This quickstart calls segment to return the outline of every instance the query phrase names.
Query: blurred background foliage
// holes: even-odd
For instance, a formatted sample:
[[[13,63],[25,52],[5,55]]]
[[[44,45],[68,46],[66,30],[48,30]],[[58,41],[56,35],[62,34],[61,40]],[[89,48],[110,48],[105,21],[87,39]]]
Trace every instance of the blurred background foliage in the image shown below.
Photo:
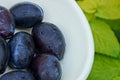
[[[87,80],[120,80],[120,0],[76,0],[76,1],[83,11],[86,17],[87,18],[91,28],[93,34],[95,46],[95,54],[94,63],[90,74]]]

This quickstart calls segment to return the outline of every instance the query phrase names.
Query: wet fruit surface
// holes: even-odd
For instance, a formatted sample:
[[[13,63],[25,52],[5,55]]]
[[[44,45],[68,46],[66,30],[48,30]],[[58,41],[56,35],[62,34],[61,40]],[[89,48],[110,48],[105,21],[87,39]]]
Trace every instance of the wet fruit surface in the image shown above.
[[[61,78],[61,67],[59,62],[57,58],[54,56],[46,54],[41,54],[43,55],[37,55],[32,61],[30,67],[30,69],[36,78],[36,80],[60,80]]]
[[[0,38],[0,74],[2,74],[5,70],[7,66],[9,58],[9,56],[7,44],[5,40],[1,37]]]
[[[9,38],[13,35],[15,28],[15,26],[13,18],[10,12],[5,8],[1,6],[0,7],[0,36],[2,36],[4,38]]]
[[[25,2],[17,4],[10,9],[11,12],[15,20],[15,22],[17,26],[17,27],[22,28],[28,28],[33,27],[38,21],[40,23],[42,21],[43,17],[43,11],[41,7],[33,3]]]
[[[45,23],[38,24],[34,26],[36,27],[33,27],[32,34],[33,38],[37,48],[39,51],[39,53],[46,53],[54,55],[60,60],[63,58],[65,50],[65,41],[63,36],[61,32],[58,28],[56,28],[58,27],[53,24],[44,22]]]
[[[0,80],[35,80],[33,76],[30,72],[24,71],[13,71],[9,72],[0,77]]]
[[[9,61],[10,67],[15,68],[22,69],[23,68],[27,68],[34,54],[35,47],[34,44],[33,40],[30,34],[29,34],[25,32],[19,32],[17,33],[12,37],[8,43],[10,51],[10,63]]]

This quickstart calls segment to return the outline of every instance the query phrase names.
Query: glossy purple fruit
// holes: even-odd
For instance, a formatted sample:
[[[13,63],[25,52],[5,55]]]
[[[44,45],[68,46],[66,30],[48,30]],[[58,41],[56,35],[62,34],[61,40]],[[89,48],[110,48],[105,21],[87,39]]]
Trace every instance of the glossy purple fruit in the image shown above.
[[[10,12],[5,8],[1,6],[0,7],[0,36],[2,36],[4,38],[10,38],[13,34],[15,30],[15,26],[13,18]]]
[[[37,24],[33,27],[32,34],[34,41],[39,52],[40,53],[46,53],[54,55],[60,60],[63,58],[65,50],[65,41],[63,36],[61,32],[57,27],[56,25],[49,23],[44,22],[40,24]]]
[[[37,55],[32,61],[30,67],[31,72],[33,73],[36,78],[36,80],[60,80],[61,78],[61,73],[62,75],[61,71],[61,67],[60,64],[58,60],[55,56],[46,54],[41,54],[43,55]]]
[[[0,39],[0,74],[2,74],[5,70],[8,64],[9,56],[8,47],[6,42],[1,36]]]
[[[28,28],[33,27],[38,21],[40,23],[42,21],[43,17],[43,9],[38,5],[33,3],[27,2],[22,2],[24,3],[20,3],[13,6],[10,10],[14,18],[15,22],[15,25],[16,23],[17,27],[22,28]]]
[[[20,69],[27,68],[31,60],[34,55],[35,48],[33,40],[30,34],[29,34],[25,32],[19,32],[17,33],[12,37],[8,43],[8,44],[10,51],[10,63],[9,61],[10,67]]]
[[[31,73],[27,71],[23,71],[17,70],[19,71],[12,71],[5,74],[0,77],[0,80],[35,80],[35,79]]]

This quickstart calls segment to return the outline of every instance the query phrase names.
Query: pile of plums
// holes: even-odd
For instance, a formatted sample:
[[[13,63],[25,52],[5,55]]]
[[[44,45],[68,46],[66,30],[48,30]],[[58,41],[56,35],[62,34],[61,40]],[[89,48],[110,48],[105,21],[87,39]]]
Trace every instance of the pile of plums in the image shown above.
[[[62,75],[61,65],[60,65],[59,61],[63,59],[64,54],[65,50],[65,41],[63,36],[61,32],[56,25],[46,22],[42,22],[44,16],[44,12],[42,8],[38,5],[30,2],[23,2],[15,5],[9,10],[1,6],[0,7],[0,73],[1,75],[0,80],[60,80]],[[32,28],[32,30],[31,34],[22,31],[14,34],[15,30],[15,28],[22,29]],[[13,70],[6,73],[4,73],[7,67],[8,66]]]

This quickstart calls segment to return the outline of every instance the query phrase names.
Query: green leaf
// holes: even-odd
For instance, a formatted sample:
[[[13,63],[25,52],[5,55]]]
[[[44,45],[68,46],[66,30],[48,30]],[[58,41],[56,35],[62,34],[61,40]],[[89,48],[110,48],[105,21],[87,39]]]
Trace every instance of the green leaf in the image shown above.
[[[97,19],[90,22],[90,24],[92,29],[95,45],[95,51],[98,53],[113,57],[118,58],[119,56],[119,43],[114,33],[109,26],[110,25],[108,25],[104,22],[100,20]]]
[[[111,80],[120,80],[120,77],[116,77]]]
[[[92,70],[87,80],[120,80],[120,60],[115,59],[110,57],[98,54],[95,54],[94,64],[93,65]]]
[[[105,20],[101,19],[104,21],[109,25],[114,32],[120,44],[120,19],[116,20]]]
[[[97,8],[97,4],[99,0],[85,0],[81,1],[77,1],[78,5],[81,7],[84,12],[89,13],[95,13]]]
[[[96,16],[101,18],[108,19],[112,19],[110,20],[115,19],[120,19],[120,0],[100,0],[98,5],[97,8],[97,12],[95,14]]]
[[[84,1],[82,0],[74,0],[77,1]]]
[[[91,13],[84,13],[88,21],[90,21],[96,19],[96,18],[93,13],[89,14]]]
[[[119,42],[120,44],[120,30],[113,30]]]
[[[120,30],[120,19],[116,19],[118,20],[103,20],[108,24],[109,24],[110,27],[115,30]]]

